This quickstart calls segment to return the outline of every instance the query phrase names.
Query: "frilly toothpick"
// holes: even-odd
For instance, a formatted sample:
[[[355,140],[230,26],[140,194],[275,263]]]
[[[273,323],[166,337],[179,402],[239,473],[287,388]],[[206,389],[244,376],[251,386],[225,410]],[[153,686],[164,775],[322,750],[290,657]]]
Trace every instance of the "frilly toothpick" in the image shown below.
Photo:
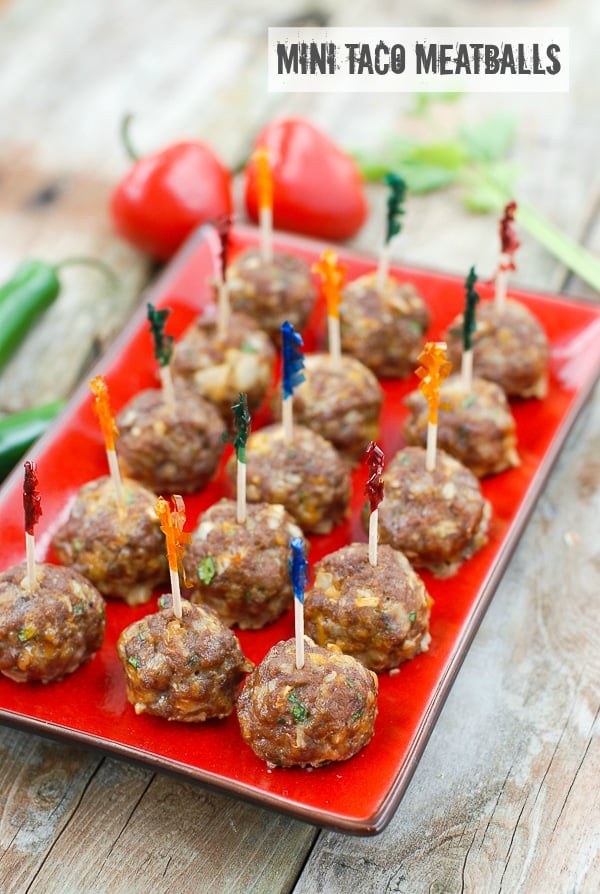
[[[273,182],[270,161],[270,151],[265,147],[258,147],[253,154],[252,159],[256,165],[257,189],[259,212],[260,242],[262,259],[266,263],[271,263],[273,255],[272,240],[273,218]]]
[[[303,341],[301,335],[296,331],[291,323],[285,321],[281,326],[282,385],[282,420],[285,443],[293,443],[293,397],[294,389],[305,380],[304,370]]]
[[[383,177],[389,189],[387,204],[386,236],[380,254],[377,272],[377,286],[379,290],[383,290],[388,277],[391,246],[393,239],[401,232],[401,217],[405,214],[404,205],[406,190],[406,184],[402,177],[392,172],[389,172]]]
[[[294,598],[296,663],[296,668],[302,668],[304,664],[304,592],[308,576],[308,563],[305,556],[305,541],[299,537],[293,537],[290,542],[291,555],[289,569]]]
[[[37,467],[33,462],[25,461],[24,468],[23,501],[25,529],[27,574],[25,584],[28,589],[33,590],[37,587],[35,556],[35,539],[34,532],[35,526],[42,514],[41,498],[37,490],[38,483],[37,472]]]
[[[369,475],[365,487],[365,492],[369,500],[370,509],[368,551],[369,561],[372,566],[377,566],[378,554],[378,508],[384,496],[384,484],[382,476],[385,456],[383,452],[376,442],[372,441],[368,446],[365,457],[369,468]]]
[[[122,511],[124,504],[123,492],[120,472],[115,447],[115,438],[118,434],[118,429],[111,410],[108,390],[104,378],[100,375],[88,382],[94,396],[94,409],[100,424],[105,443],[105,447],[109,470],[115,493],[117,503]]]
[[[217,221],[216,227],[220,242],[220,274],[216,284],[217,292],[217,336],[220,340],[225,338],[229,328],[231,316],[231,309],[226,274],[229,256],[230,234],[232,223],[232,217],[228,215]]]
[[[469,393],[471,390],[473,363],[473,343],[472,339],[476,329],[476,318],[475,311],[476,305],[479,301],[479,296],[474,288],[477,278],[474,267],[471,267],[468,275],[465,281],[465,308],[463,316],[463,348],[461,368],[461,375],[465,391]]]
[[[438,413],[440,401],[440,390],[442,382],[449,374],[452,368],[452,363],[446,359],[446,343],[440,342],[427,342],[418,358],[420,365],[415,372],[420,381],[419,387],[427,402],[429,407],[426,449],[426,469],[431,472],[435,470],[436,462],[438,419]]]
[[[312,271],[320,276],[327,306],[328,338],[329,353],[334,363],[339,363],[341,356],[341,339],[339,313],[340,296],[345,277],[346,267],[338,262],[338,256],[333,249],[329,248],[324,251],[319,260],[312,267]]]
[[[520,244],[514,228],[515,214],[518,206],[514,200],[506,205],[499,223],[499,229],[501,248],[495,283],[495,307],[498,314],[503,312],[505,305],[507,289],[508,272],[516,269],[514,259],[514,255]]]
[[[176,618],[182,619],[182,611],[180,581],[180,573],[183,574],[183,561],[185,545],[191,540],[191,535],[183,531],[186,518],[184,502],[180,495],[172,495],[174,508],[171,510],[168,503],[163,497],[159,497],[155,506],[155,510],[161,524],[161,529],[165,536],[168,565],[169,565],[173,610]]]
[[[155,358],[158,364],[164,402],[169,408],[174,409],[175,405],[175,395],[170,363],[173,351],[174,339],[173,335],[165,335],[165,329],[166,321],[171,313],[171,308],[157,309],[151,303],[147,303],[147,316],[153,341]]]
[[[251,422],[251,417],[248,409],[246,393],[239,393],[239,402],[232,406],[236,434],[233,439],[236,456],[237,475],[236,512],[236,519],[239,524],[245,523],[247,518],[247,490],[246,483],[247,479],[246,448]],[[224,432],[223,439],[228,441],[229,435]]]

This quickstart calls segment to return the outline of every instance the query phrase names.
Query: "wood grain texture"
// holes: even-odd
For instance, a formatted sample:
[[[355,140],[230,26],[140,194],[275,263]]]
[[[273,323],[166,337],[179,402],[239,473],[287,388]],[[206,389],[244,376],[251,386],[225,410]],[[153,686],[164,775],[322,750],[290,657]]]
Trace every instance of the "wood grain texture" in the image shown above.
[[[591,524],[598,511],[600,408],[597,401],[586,410],[575,429],[475,639],[419,765],[392,823],[380,836],[359,843],[335,833],[323,832],[293,893],[367,891],[419,894],[426,892],[522,892],[558,894],[597,891],[600,847],[600,798],[596,781],[600,767],[598,728],[600,661],[596,649],[600,555]]]
[[[460,673],[414,777],[389,828],[376,838],[358,839],[315,828],[121,761],[5,728],[0,729],[0,894],[137,894],[143,892],[242,892],[456,894],[593,894],[600,888],[598,592],[600,577],[597,525],[600,496],[600,402],[596,394],[582,415],[538,505]],[[127,319],[156,271],[150,261],[115,237],[107,211],[111,189],[128,166],[117,137],[121,114],[134,112],[134,141],[144,153],[184,137],[206,138],[230,165],[245,157],[260,125],[278,113],[307,115],[348,148],[374,149],[390,134],[443,137],[493,111],[516,115],[519,130],[511,158],[520,166],[519,194],[572,236],[600,255],[600,169],[597,164],[598,89],[593,77],[600,8],[590,0],[537,0],[528,4],[425,1],[402,4],[401,25],[571,24],[573,87],[565,96],[466,96],[454,105],[440,104],[426,121],[408,117],[412,98],[402,95],[274,95],[266,92],[265,35],[267,25],[312,22],[355,26],[398,23],[398,4],[384,1],[347,4],[330,0],[316,6],[292,0],[253,2],[251,8],[184,0],[81,3],[76,0],[17,0],[0,5],[0,194],[0,280],[6,279],[25,256],[56,261],[70,254],[101,256],[119,274],[120,287],[112,291],[94,270],[65,270],[62,294],[0,376],[0,414],[70,393]],[[469,214],[462,208],[459,188],[409,199],[403,232],[395,247],[396,259],[461,274],[474,262],[483,279],[493,274],[497,253],[495,216]],[[523,232],[516,284],[598,298]],[[369,189],[372,217],[351,245],[375,253],[381,240],[385,194],[376,186]]]

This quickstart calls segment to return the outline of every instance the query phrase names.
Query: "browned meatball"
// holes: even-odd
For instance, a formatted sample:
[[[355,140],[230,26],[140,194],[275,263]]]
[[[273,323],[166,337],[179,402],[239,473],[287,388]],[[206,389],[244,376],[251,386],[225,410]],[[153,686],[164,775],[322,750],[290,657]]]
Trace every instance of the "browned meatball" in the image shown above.
[[[293,399],[294,418],[301,424],[316,431],[332,443],[341,451],[353,457],[361,456],[371,440],[376,440],[379,430],[380,413],[383,400],[383,391],[374,373],[354,357],[343,355],[338,363],[333,361],[329,354],[307,354],[304,359],[305,381],[295,388]],[[281,416],[281,400],[274,406],[277,416]]]
[[[316,564],[314,585],[304,594],[304,611],[306,632],[319,646],[333,644],[374,671],[388,670],[428,649],[430,640],[429,623],[431,600],[421,579],[401,552],[383,544],[378,547],[377,566],[370,565],[367,543],[352,543],[326,556]]]
[[[247,497],[250,502],[269,502],[282,504],[303,530],[312,533],[327,533],[348,515],[351,490],[349,467],[330,442],[308,428],[298,425],[294,426],[293,442],[289,444],[285,441],[282,426],[273,425],[251,433],[247,441]],[[231,456],[227,468],[230,478],[235,478],[235,457]]]
[[[275,350],[268,334],[259,328],[257,322],[246,314],[232,314],[227,332],[224,337],[219,337],[215,321],[207,317],[198,318],[186,331],[175,347],[172,360],[172,368],[175,377],[184,379],[189,386],[216,405],[227,424],[231,416],[231,406],[238,401],[240,392],[246,393],[249,409],[254,410],[259,406],[270,386],[275,358]]]
[[[225,430],[223,420],[214,405],[186,387],[180,386],[176,388],[176,398],[173,407],[165,402],[162,389],[151,389],[138,392],[117,417],[119,432],[119,461],[124,474],[139,481],[147,487],[159,493],[189,493],[199,490],[205,486],[216,471],[224,446],[222,436]]]
[[[261,327],[279,344],[281,324],[288,320],[299,332],[304,329],[315,304],[316,292],[308,264],[300,257],[286,253],[274,253],[271,262],[263,261],[259,248],[252,248],[237,256],[229,266],[227,272],[227,280],[231,304],[234,309],[248,314],[256,319]]]
[[[440,577],[450,576],[456,572],[462,561],[470,556],[486,542],[491,506],[483,497],[478,480],[472,472],[442,450],[437,451],[435,471],[427,472],[425,465],[425,448],[412,446],[401,450],[391,461],[384,473],[385,494],[379,508],[379,539],[404,553],[414,566],[427,568]],[[368,518],[366,511],[362,518],[367,528]]]
[[[472,378],[471,388],[467,390],[460,375],[452,375],[441,384],[437,440],[438,446],[459,460],[479,477],[496,474],[518,465],[516,424],[505,394],[497,384],[477,377]],[[408,444],[426,446],[429,410],[426,399],[419,390],[415,390],[404,399],[412,415],[408,417],[403,426],[403,434]]]
[[[509,397],[531,397],[544,398],[547,392],[547,372],[549,349],[547,337],[539,322],[523,304],[514,300],[506,300],[504,311],[499,315],[494,301],[482,302],[477,308],[477,327],[473,337],[473,368],[477,375],[500,385]],[[451,323],[445,338],[447,342],[449,359],[456,365],[460,363],[462,352],[462,314]]]
[[[103,595],[122,599],[130,605],[148,602],[153,590],[168,579],[168,570],[164,541],[159,520],[155,512],[156,496],[133,479],[122,479],[124,507],[118,506],[111,477],[105,476],[84,484],[77,493],[68,518],[53,537],[53,547],[60,561],[74,568],[90,580]]]
[[[189,722],[202,722],[211,718],[224,718],[232,712],[242,679],[254,666],[243,655],[237,639],[212,610],[182,600],[182,619],[176,619],[171,605],[141,619],[122,631],[117,642],[117,651],[126,675],[127,695],[137,714],[145,712],[169,720]]]
[[[75,570],[51,564],[36,564],[36,589],[30,589],[26,582],[27,566],[23,563],[5,570],[0,576],[0,672],[15,681],[48,683],[73,672],[94,655],[102,644],[105,631],[105,604],[100,594],[93,585]]]
[[[227,626],[236,625],[242,629],[258,629],[276,619],[292,605],[293,594],[288,567],[290,538],[303,536],[301,531],[282,505],[266,503],[249,503],[247,507],[247,520],[240,525],[236,520],[236,502],[222,499],[201,515],[184,560],[186,575],[193,588],[185,593],[190,602],[206,604],[217,612]]]
[[[274,767],[309,766],[317,767],[330,762],[345,760],[357,754],[372,738],[377,711],[378,680],[376,675],[355,659],[336,650],[321,648],[305,636],[305,664],[300,670],[295,665],[295,639],[277,643],[247,678],[238,701],[237,710],[242,736],[259,758]]]
[[[400,282],[389,276],[382,291],[377,284],[377,273],[373,272],[360,277],[352,281],[344,288],[340,305],[341,337],[343,350],[358,358],[379,377],[404,378],[412,372],[424,343],[424,334],[429,325],[429,312],[423,300],[412,284]]]

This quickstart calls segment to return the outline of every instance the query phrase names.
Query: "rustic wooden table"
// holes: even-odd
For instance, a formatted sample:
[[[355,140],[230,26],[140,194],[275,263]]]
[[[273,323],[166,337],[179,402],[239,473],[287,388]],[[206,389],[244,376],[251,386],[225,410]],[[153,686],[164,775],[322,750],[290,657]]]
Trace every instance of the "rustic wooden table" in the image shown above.
[[[597,520],[600,507],[600,403],[597,394],[583,411],[557,463],[465,661],[406,794],[387,830],[374,838],[356,838],[320,829],[97,753],[7,728],[0,728],[0,893],[113,894],[144,892],[382,892],[515,892],[577,894],[600,891],[600,752],[597,721],[600,698],[598,599],[600,584]],[[376,147],[385,134],[422,127],[407,115],[412,99],[402,95],[276,95],[265,92],[265,37],[267,25],[316,21],[347,25],[563,24],[571,26],[572,84],[568,95],[472,95],[434,110],[437,134],[494,111],[511,113],[518,124],[512,157],[521,169],[518,193],[590,250],[600,250],[599,93],[595,74],[600,13],[595,0],[534,0],[526,4],[428,0],[399,4],[326,0],[319,7],[296,0],[250,4],[131,0],[84,4],[74,0],[0,2],[0,196],[0,282],[8,278],[21,259],[34,256],[53,261],[74,253],[99,255],[118,271],[121,285],[115,292],[90,271],[65,271],[63,293],[0,376],[1,414],[70,394],[130,315],[154,272],[151,263],[113,235],[106,208],[110,189],[127,168],[116,133],[123,112],[136,113],[136,143],[153,149],[184,136],[206,136],[228,164],[243,157],[258,126],[276,113],[307,115],[347,146]],[[409,199],[404,236],[398,249],[405,261],[463,274],[473,262],[484,276],[493,274],[496,219],[464,212],[455,190]],[[596,299],[596,295],[523,232],[516,283]],[[374,250],[379,235],[373,224],[354,241],[355,247]],[[382,195],[372,191],[373,207],[381,209]]]

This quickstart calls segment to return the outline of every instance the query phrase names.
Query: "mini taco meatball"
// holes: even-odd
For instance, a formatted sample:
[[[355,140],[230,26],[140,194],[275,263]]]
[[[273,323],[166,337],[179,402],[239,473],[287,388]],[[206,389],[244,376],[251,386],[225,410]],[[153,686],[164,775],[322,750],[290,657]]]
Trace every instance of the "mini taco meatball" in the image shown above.
[[[260,405],[271,384],[275,350],[268,334],[259,328],[257,322],[246,314],[232,314],[226,334],[222,338],[218,335],[216,321],[206,316],[197,319],[187,330],[175,346],[171,363],[174,376],[183,380],[196,392],[216,405],[227,424],[231,415],[231,406],[237,402],[240,393],[246,393],[249,410],[254,410]]]
[[[500,473],[505,470],[519,465],[516,424],[504,391],[497,384],[474,376],[470,388],[466,390],[461,375],[454,375],[443,381],[440,390],[440,400],[437,440],[439,447],[460,461],[479,478]],[[403,433],[407,444],[426,446],[429,410],[427,402],[420,390],[415,390],[404,400],[411,413],[403,425]]]
[[[298,256],[276,251],[270,261],[264,261],[259,248],[252,248],[238,255],[227,268],[227,282],[232,308],[255,318],[259,324],[279,344],[281,325],[288,320],[299,332],[304,329],[313,309],[316,298],[316,291],[307,261]]]
[[[108,475],[84,484],[77,493],[68,517],[55,534],[53,540],[53,548],[61,563],[72,567],[90,580],[104,596],[120,598],[130,605],[148,602],[154,589],[168,580],[168,569],[164,545],[164,539],[155,510],[156,496],[136,481],[125,478],[122,482],[124,504],[121,508],[117,503],[113,482]]]
[[[427,568],[440,578],[455,574],[460,565],[486,542],[491,509],[489,502],[483,497],[478,479],[461,463],[442,450],[437,450],[435,471],[430,472],[425,469],[425,448],[410,446],[400,451],[387,466],[383,476],[385,490],[383,499],[379,507],[379,540],[404,553],[413,566]],[[363,523],[368,529],[368,512],[363,513]]]
[[[311,766],[317,767],[330,762],[346,760],[358,753],[372,739],[377,711],[378,680],[376,675],[355,659],[336,650],[321,648],[305,637],[305,664],[300,670],[295,665],[295,639],[277,643],[246,679],[238,700],[237,711],[242,736],[258,757],[273,767]]]
[[[373,372],[356,358],[344,354],[337,363],[327,354],[307,354],[304,359],[304,369],[305,381],[295,388],[293,397],[294,419],[322,435],[343,453],[355,458],[361,455],[371,441],[376,439],[379,431],[380,413],[383,401],[383,390]],[[277,402],[275,410],[277,416],[281,416],[281,401]]]
[[[237,522],[235,501],[223,499],[206,510],[200,517],[184,559],[185,574],[191,587],[186,593],[189,601],[206,605],[213,609],[227,626],[237,625],[240,629],[258,629],[273,621],[290,608],[293,602],[293,594],[288,567],[290,539],[302,536],[302,532],[282,505],[267,503],[248,503],[247,508],[247,520],[241,524]]]
[[[392,277],[387,277],[383,290],[377,284],[377,272],[372,272],[349,282],[343,290],[339,309],[343,350],[357,358],[381,378],[405,378],[412,372],[424,343],[424,334],[429,326],[430,316],[427,306],[412,284],[407,282],[403,283]]]
[[[125,672],[128,699],[137,714],[146,713],[172,721],[203,722],[209,719],[226,717],[232,712],[241,682],[253,666],[243,655],[237,639],[212,610],[182,599],[182,619],[177,619],[170,605],[132,624],[121,633],[117,642],[117,652]]]
[[[540,323],[522,303],[508,299],[503,310],[499,315],[494,301],[483,301],[477,308],[477,327],[473,337],[473,369],[478,376],[497,383],[509,397],[530,397],[543,398],[547,395],[549,346],[547,337]],[[448,356],[453,364],[459,364],[462,352],[462,331],[463,319],[461,314],[451,324],[445,337],[448,347]]]
[[[285,441],[282,425],[272,425],[251,433],[246,444],[247,470],[247,497],[250,502],[269,502],[282,504],[303,531],[310,533],[327,533],[348,516],[351,489],[349,465],[328,440],[304,426],[294,425],[292,444]],[[231,456],[227,469],[231,479],[235,477],[235,457]]]
[[[0,575],[0,672],[15,681],[49,683],[73,672],[92,657],[102,645],[105,631],[105,603],[97,589],[76,570],[51,564],[36,564],[36,585],[33,589],[28,586],[26,563],[11,567]]]
[[[147,487],[159,493],[190,493],[202,489],[215,473],[224,447],[222,436],[225,430],[223,421],[215,406],[188,388],[181,385],[176,388],[174,405],[166,403],[162,389],[151,389],[138,392],[119,414],[117,420],[119,431],[119,461],[124,474],[139,481]]]
[[[316,563],[314,584],[304,595],[305,632],[320,646],[331,644],[360,661],[367,667],[377,672],[391,669],[427,650],[430,642],[429,623],[431,600],[422,581],[403,554],[384,544],[379,546],[376,566],[370,565],[367,543],[352,543],[326,556]]]

